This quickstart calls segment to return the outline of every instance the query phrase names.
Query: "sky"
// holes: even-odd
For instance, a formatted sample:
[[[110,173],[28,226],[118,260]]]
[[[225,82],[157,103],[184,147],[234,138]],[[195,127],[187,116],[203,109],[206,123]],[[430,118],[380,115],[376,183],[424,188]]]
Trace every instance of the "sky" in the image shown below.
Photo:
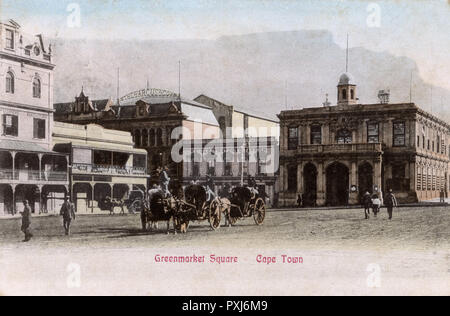
[[[404,56],[414,59],[418,65],[420,74],[427,83],[450,89],[450,0],[288,0],[78,0],[0,0],[0,18],[5,19],[13,18],[29,33],[42,33],[49,37],[104,39],[216,39],[222,36],[264,32],[289,31],[307,29],[319,29],[331,31],[335,40],[341,47],[345,47],[347,34],[350,36],[349,47],[363,47],[373,51],[388,52],[397,56]]]

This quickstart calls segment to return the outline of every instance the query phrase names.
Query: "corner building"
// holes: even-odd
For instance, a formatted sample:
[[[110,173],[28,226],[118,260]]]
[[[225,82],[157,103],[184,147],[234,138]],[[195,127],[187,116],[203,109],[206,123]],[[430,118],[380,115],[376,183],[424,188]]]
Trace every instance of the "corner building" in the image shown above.
[[[448,197],[449,182],[448,171],[450,152],[449,144],[450,138],[449,124],[426,112],[413,103],[389,104],[385,102],[378,104],[360,104],[357,95],[357,86],[353,81],[350,74],[344,73],[340,78],[338,85],[337,105],[331,107],[327,101],[323,107],[306,108],[300,110],[284,111],[279,114],[281,127],[280,154],[280,204],[284,206],[296,206],[298,195],[302,195],[304,206],[341,206],[360,203],[361,197],[365,192],[385,194],[389,189],[393,190],[400,203],[409,203],[437,198],[443,189]]]

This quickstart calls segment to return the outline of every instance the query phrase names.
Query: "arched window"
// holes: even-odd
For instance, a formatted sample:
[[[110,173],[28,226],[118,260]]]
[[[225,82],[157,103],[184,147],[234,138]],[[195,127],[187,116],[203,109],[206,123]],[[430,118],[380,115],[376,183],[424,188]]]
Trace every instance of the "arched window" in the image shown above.
[[[156,142],[155,136],[155,132],[154,129],[150,129],[149,138],[150,138],[149,145],[150,147],[154,147]]]
[[[36,98],[41,98],[41,82],[39,78],[35,77],[33,80],[33,97]]]
[[[336,140],[338,144],[347,144],[352,143],[352,132],[347,129],[342,129],[337,132]]]
[[[347,92],[344,88],[342,91],[342,99],[345,100],[347,99]]]
[[[162,133],[162,129],[160,128],[158,128],[156,134],[156,145],[158,146],[162,146],[163,144]]]
[[[135,136],[135,145],[138,147],[142,146],[141,145],[141,132],[138,130],[136,130],[134,134]]]
[[[144,129],[142,133],[142,145],[143,147],[147,147],[148,145],[148,139],[149,141],[148,133],[147,129]]]
[[[298,167],[295,165],[293,165],[288,167],[288,175],[287,173],[288,181],[288,192],[297,192],[297,188],[298,182],[297,173]]]
[[[353,101],[354,97],[354,90],[352,89],[350,90],[351,94],[351,98]]]
[[[14,75],[10,72],[9,71],[6,75],[6,93],[14,93],[14,83],[15,85],[14,79]]]

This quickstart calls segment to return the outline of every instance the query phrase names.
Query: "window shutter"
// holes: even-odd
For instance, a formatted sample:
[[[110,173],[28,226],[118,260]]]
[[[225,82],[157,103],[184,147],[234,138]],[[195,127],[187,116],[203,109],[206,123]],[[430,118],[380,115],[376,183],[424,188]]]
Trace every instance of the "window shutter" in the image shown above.
[[[18,128],[19,130],[18,123],[18,116],[12,116],[12,124],[14,131],[14,135],[17,136],[18,134]]]
[[[38,138],[38,120],[36,119],[34,119],[33,130],[33,138]]]

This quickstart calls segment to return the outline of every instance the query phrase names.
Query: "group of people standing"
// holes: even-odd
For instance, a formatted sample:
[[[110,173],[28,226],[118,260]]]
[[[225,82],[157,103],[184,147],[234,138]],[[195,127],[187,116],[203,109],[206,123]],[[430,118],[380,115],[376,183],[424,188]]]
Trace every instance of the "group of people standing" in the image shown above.
[[[70,200],[68,196],[66,196],[60,210],[60,215],[63,219],[63,225],[65,232],[66,236],[70,235],[70,228],[72,221],[76,219],[75,206]],[[33,236],[31,231],[32,217],[32,210],[28,200],[23,201],[24,207],[23,212],[20,213],[22,217],[22,221],[21,230],[25,236],[23,242],[29,242]]]
[[[378,193],[374,193],[372,196],[368,191],[362,196],[362,201],[364,208],[365,215],[365,219],[370,219],[370,211],[371,207],[374,215],[376,217],[380,210],[382,203],[382,201]],[[398,206],[398,202],[391,188],[388,193],[384,198],[384,205],[386,206],[389,218],[389,220],[392,220],[393,214],[393,209]]]

